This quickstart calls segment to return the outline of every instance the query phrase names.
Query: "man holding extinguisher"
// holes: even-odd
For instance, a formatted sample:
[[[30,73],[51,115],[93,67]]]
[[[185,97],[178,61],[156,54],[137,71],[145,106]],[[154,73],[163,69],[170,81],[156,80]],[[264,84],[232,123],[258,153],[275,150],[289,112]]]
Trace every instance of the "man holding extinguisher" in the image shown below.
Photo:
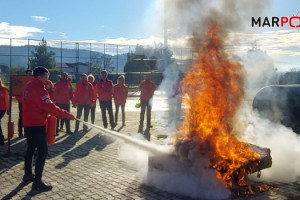
[[[49,76],[49,72],[46,68],[42,67],[36,67],[33,72],[34,79],[27,83],[23,91],[22,108],[22,115],[24,130],[26,134],[27,142],[27,151],[25,157],[25,168],[24,166],[25,173],[23,177],[23,182],[28,183],[33,181],[32,190],[43,191],[48,191],[52,189],[52,185],[46,185],[42,180],[42,175],[45,163],[46,158],[48,154],[47,138],[46,133],[46,119],[48,114],[52,115],[59,118],[66,118],[71,120],[75,119],[74,115],[66,111],[61,109],[54,104],[51,100],[48,92],[45,87]],[[37,158],[35,164],[35,175],[33,175],[31,166],[33,154],[37,149]]]

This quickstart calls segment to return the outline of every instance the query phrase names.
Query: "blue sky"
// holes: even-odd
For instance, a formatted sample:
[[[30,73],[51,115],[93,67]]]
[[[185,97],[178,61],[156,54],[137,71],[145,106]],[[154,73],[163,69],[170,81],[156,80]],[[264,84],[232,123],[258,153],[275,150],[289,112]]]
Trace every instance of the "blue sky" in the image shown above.
[[[0,0],[1,9],[0,16],[0,38],[5,38],[40,39],[44,37],[47,40],[63,40],[78,41],[101,42],[125,44],[151,44],[163,42],[163,0]],[[296,66],[300,59],[300,41],[299,29],[277,28],[258,28],[247,33],[242,31],[238,33],[240,37],[244,37],[244,45],[240,46],[242,50],[247,49],[254,40],[257,40],[258,46],[267,51],[278,65],[286,68],[288,66]],[[265,8],[262,16],[291,16],[300,12],[300,5],[298,0],[265,0],[260,6]],[[184,46],[185,44],[184,40],[185,36],[183,32],[181,36],[169,37],[169,44]],[[171,8],[170,2],[193,2],[190,0],[166,0],[167,4],[166,9]],[[226,2],[221,0],[207,1],[209,0],[198,0],[207,4]],[[249,29],[251,25],[250,17],[248,22],[247,19],[244,23]],[[177,25],[177,31],[181,29],[180,25]],[[178,16],[174,16],[174,21],[180,14],[178,12]],[[193,15],[203,12],[200,10]],[[255,14],[248,13],[248,17]]]
[[[7,22],[11,26],[15,26],[34,27],[41,30],[41,33],[33,31],[28,37],[37,39],[44,37],[50,40],[60,40],[64,39],[73,40],[96,40],[100,41],[107,38],[125,37],[128,38],[144,38],[149,36],[149,33],[138,29],[143,28],[144,21],[144,17],[155,1],[147,0],[72,0],[26,0],[22,1],[18,0],[1,0],[1,9],[0,16],[1,22]]]

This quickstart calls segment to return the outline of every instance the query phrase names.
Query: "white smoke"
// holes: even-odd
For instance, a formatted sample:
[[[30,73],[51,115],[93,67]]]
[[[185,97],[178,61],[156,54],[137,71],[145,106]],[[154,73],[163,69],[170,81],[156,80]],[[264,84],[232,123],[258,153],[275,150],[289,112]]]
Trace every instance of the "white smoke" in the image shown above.
[[[132,145],[124,144],[119,148],[119,159],[126,163],[127,166],[138,171],[137,177],[142,183],[154,186],[160,190],[167,191],[176,194],[187,196],[194,198],[217,199],[223,199],[229,197],[231,193],[222,183],[215,178],[215,171],[204,166],[203,163],[208,163],[202,160],[192,169],[184,165],[178,158],[173,156],[170,150],[173,146],[166,146],[166,153],[157,153],[155,154],[139,149]],[[156,148],[154,144],[152,148]],[[137,135],[133,136],[137,138]]]
[[[290,129],[278,123],[272,122],[259,116],[259,114],[253,111],[252,104],[254,97],[261,87],[274,84],[278,84],[276,73],[272,59],[264,52],[258,49],[251,49],[247,54],[243,61],[246,69],[246,96],[245,101],[236,115],[237,122],[235,125],[235,131],[242,139],[261,147],[268,148],[271,150],[272,163],[272,167],[264,170],[262,172],[261,180],[273,181],[290,182],[295,181],[297,176],[300,176],[300,143],[299,136]],[[256,179],[253,174],[251,178]]]
[[[182,99],[180,91],[180,84],[182,73],[182,72],[176,63],[172,63],[164,70],[163,74],[164,78],[161,83],[159,87],[159,90],[163,91],[166,98],[169,106],[168,115],[168,120],[167,122],[169,136],[176,128],[178,128],[180,125],[182,114]]]
[[[242,130],[244,130],[243,134],[242,139],[262,147],[271,149],[272,164],[271,168],[266,169],[262,171],[262,175],[260,180],[272,181],[287,182],[291,182],[295,181],[297,176],[300,176],[300,141],[299,136],[290,129],[278,123],[273,123],[269,120],[260,118],[256,112],[252,111],[250,104],[243,106],[242,112],[239,113],[240,122],[239,127],[243,126]],[[256,180],[254,175],[250,177]]]
[[[192,169],[182,170],[181,162],[176,162],[167,156],[157,155],[149,155],[149,153],[144,151],[140,151],[134,147],[127,145],[123,145],[120,149],[120,159],[124,161],[129,165],[137,170],[139,177],[144,183],[155,186],[159,189],[171,192],[186,195],[195,198],[217,199],[226,198],[230,195],[229,190],[221,183],[216,178],[214,170],[208,168],[200,163],[197,167]],[[263,5],[267,5],[266,1],[253,0],[255,1],[242,0],[238,1],[234,0],[219,1],[215,0],[210,1],[198,0],[193,0],[189,1],[183,0],[165,0],[165,19],[163,20],[167,27],[167,36],[174,39],[183,35],[196,36],[190,41],[195,41],[201,39],[205,32],[208,24],[212,20],[216,20],[220,23],[222,30],[221,34],[225,40],[229,31],[241,30],[243,27],[243,21],[250,19],[250,16],[254,16],[262,11]],[[244,118],[239,119],[239,124],[244,126],[238,128],[243,130],[243,138],[263,147],[271,148],[273,160],[273,167],[269,169],[269,177],[267,173],[263,173],[263,177],[267,177],[276,178],[274,174],[281,170],[283,165],[277,163],[281,158],[280,152],[291,153],[296,151],[297,142],[293,142],[294,151],[281,145],[282,151],[276,151],[278,144],[273,136],[265,134],[269,139],[263,137],[264,131],[271,130],[271,128],[262,127],[263,123],[252,115],[248,108],[247,113],[242,115]],[[167,66],[164,72],[164,78],[160,87],[165,93],[167,98],[171,99],[173,91],[172,89],[179,81],[179,76],[181,69],[175,64]],[[177,115],[171,112],[174,107],[174,103],[170,101],[169,106],[171,113],[168,121],[169,127],[173,127],[171,118]],[[151,161],[153,157],[158,159],[157,163],[161,167],[157,170]],[[276,128],[279,139],[283,137]],[[195,43],[188,47],[194,47],[200,43]],[[296,138],[291,133],[289,137],[291,139]],[[295,159],[296,153],[289,158]],[[291,161],[285,158],[288,164]],[[297,169],[293,167],[293,172]],[[283,127],[282,130],[288,130]]]
[[[264,52],[260,49],[253,47],[252,49],[248,50],[248,51],[243,60],[243,63],[245,67],[247,80],[246,78],[246,88],[251,90],[255,89],[256,91],[265,86],[270,85],[274,85],[278,84],[278,79],[275,67],[274,66],[272,58],[265,52]]]

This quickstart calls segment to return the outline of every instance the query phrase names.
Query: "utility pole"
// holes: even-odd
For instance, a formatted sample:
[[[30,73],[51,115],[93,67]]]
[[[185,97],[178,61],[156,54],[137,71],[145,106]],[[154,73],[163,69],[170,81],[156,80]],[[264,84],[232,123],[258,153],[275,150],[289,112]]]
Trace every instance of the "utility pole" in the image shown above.
[[[167,23],[166,8],[166,0],[164,0],[163,11],[164,11],[163,15],[164,13],[164,42],[163,57],[163,66],[165,70],[167,66],[166,53],[168,47],[167,40],[167,35],[168,37],[167,33],[168,29],[167,28]]]

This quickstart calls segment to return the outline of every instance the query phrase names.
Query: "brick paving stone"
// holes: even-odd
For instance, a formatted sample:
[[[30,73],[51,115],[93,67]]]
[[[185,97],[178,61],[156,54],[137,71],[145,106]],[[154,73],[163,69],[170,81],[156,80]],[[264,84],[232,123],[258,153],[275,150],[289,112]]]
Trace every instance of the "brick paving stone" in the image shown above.
[[[123,199],[171,200],[186,200],[193,199],[178,194],[166,192],[154,187],[142,184],[137,177],[137,170],[120,159],[118,155],[119,149],[123,142],[119,140],[110,138],[97,129],[93,129],[86,133],[76,133],[72,135],[67,135],[64,133],[60,133],[55,144],[49,146],[49,151],[50,157],[46,161],[43,179],[48,183],[53,184],[53,190],[47,192],[34,195],[30,192],[31,188],[31,184],[20,187],[23,172],[24,158],[26,146],[26,139],[13,138],[12,143],[10,156],[3,155],[7,152],[7,146],[0,146],[0,199],[30,199],[34,200],[55,199],[101,199]],[[276,188],[261,194],[248,197],[246,199],[300,199],[300,180],[299,178],[293,183],[276,183]],[[127,126],[120,130],[121,134],[129,135],[137,131],[138,117],[138,110],[125,113],[128,120]],[[162,133],[165,127],[159,127],[155,127],[151,129],[152,139],[152,143],[160,144],[163,140],[157,140],[155,135]],[[102,126],[99,110],[96,114],[96,123]],[[15,123],[17,120],[17,113],[11,117]],[[234,198],[230,197],[229,199],[245,199],[244,197]],[[17,110],[15,102],[13,105],[13,110]],[[8,119],[4,118],[2,124],[6,123]],[[75,122],[71,122],[73,131]],[[4,128],[4,131],[5,136],[8,134]],[[152,113],[154,118],[156,113]],[[15,130],[17,130],[16,123],[15,124]],[[74,108],[71,112],[75,113]]]

